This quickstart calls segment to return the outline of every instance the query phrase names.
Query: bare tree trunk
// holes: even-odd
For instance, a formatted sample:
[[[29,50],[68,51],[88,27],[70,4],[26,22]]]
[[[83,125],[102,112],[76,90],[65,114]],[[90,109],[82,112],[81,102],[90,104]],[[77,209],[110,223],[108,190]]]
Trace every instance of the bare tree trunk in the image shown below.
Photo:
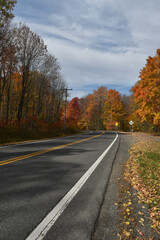
[[[29,101],[30,93],[30,89],[28,89],[27,95],[26,98],[25,104],[24,108],[25,106],[24,116],[26,119],[29,109]]]
[[[42,104],[44,103],[42,103],[44,95],[44,88],[43,90],[44,86],[44,80],[42,79],[40,83],[40,85],[38,95],[38,100],[36,113],[38,117],[41,113],[42,111]]]
[[[6,77],[4,73],[3,79],[1,76],[0,83],[0,107],[1,105],[2,99],[4,91],[6,84]]]
[[[7,122],[9,118],[10,101],[10,96],[11,82],[11,78],[8,83],[7,92],[7,100],[6,113],[6,118],[5,118]]]
[[[26,89],[24,86],[22,89],[21,96],[18,108],[18,112],[17,119],[20,120],[21,120],[23,111],[24,103],[25,96],[26,90]]]

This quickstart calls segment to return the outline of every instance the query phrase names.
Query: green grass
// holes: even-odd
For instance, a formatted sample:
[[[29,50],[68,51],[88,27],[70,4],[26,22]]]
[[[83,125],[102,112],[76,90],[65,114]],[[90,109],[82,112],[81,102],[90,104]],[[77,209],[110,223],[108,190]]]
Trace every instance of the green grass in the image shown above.
[[[152,196],[151,203],[150,201],[149,207],[160,205],[160,198],[159,200],[160,188],[159,182],[160,180],[160,153],[156,152],[156,149],[155,152],[144,152],[139,158],[138,156],[139,169],[139,173],[141,178],[142,178],[145,185],[147,189],[148,189]]]
[[[137,142],[133,144],[130,150],[130,157],[126,165],[126,177],[130,182],[133,187],[137,190],[139,199],[143,205],[145,204],[149,207],[150,217],[152,220],[152,227],[160,233],[160,141],[157,141],[139,136],[137,138]]]
[[[140,172],[141,176],[144,180],[146,183],[146,180],[155,181],[153,180],[158,181],[160,176],[158,175],[160,174],[158,169],[160,168],[160,154],[156,152],[145,152],[142,156],[138,158],[139,162]]]

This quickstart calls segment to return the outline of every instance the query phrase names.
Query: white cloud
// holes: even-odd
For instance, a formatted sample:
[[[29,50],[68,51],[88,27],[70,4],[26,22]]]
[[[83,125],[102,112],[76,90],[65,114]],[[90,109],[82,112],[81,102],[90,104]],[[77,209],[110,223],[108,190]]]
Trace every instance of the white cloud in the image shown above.
[[[71,85],[77,85],[80,87],[87,85],[95,84],[99,85],[108,84],[120,84],[128,86],[133,84],[137,80],[140,68],[142,67],[141,64],[145,56],[141,53],[135,52],[131,50],[124,53],[119,53],[103,52],[93,49],[83,48],[75,46],[69,44],[65,45],[63,41],[52,39],[46,39],[45,43],[46,42],[50,51],[56,56],[60,56],[58,58],[63,67],[63,74],[67,77],[67,81],[69,81]]]
[[[155,50],[160,47],[159,41],[160,37],[159,25],[160,17],[159,13],[160,9],[160,4],[159,0],[150,1],[142,0],[141,1],[137,0],[133,2],[125,0],[125,4],[123,5],[122,5],[124,13],[128,23],[133,40],[142,51],[149,55],[150,54],[155,54]]]
[[[34,1],[30,0],[26,1],[18,2],[16,13],[16,21],[22,21],[27,23],[32,29],[42,36],[48,46],[49,51],[57,57],[62,67],[63,74],[68,83],[69,87],[74,87],[76,95],[80,96],[93,86],[108,85],[116,85],[128,88],[133,85],[138,79],[139,71],[145,64],[145,59],[150,55],[154,55],[159,45],[160,34],[159,27],[160,17],[159,12],[160,4],[159,0],[150,1],[146,0],[84,0],[80,1],[76,0],[68,0],[56,1],[46,0],[43,6],[38,5],[38,0]],[[29,16],[30,2],[32,7],[30,17]],[[26,6],[27,11],[22,10],[22,5]]]

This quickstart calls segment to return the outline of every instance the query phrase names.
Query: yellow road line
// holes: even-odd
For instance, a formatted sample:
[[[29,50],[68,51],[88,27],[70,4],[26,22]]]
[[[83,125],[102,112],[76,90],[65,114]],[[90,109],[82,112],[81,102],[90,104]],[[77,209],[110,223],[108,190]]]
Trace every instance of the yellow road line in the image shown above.
[[[36,152],[21,156],[13,158],[6,160],[0,161],[0,166],[15,162],[25,159],[35,156],[39,155],[52,151],[59,149],[64,148],[68,146],[69,146],[79,143],[90,140],[91,139],[97,138],[98,137],[104,134],[105,133],[101,133],[103,134],[97,135],[96,136],[81,140],[77,141],[62,145],[46,149],[42,150]]]

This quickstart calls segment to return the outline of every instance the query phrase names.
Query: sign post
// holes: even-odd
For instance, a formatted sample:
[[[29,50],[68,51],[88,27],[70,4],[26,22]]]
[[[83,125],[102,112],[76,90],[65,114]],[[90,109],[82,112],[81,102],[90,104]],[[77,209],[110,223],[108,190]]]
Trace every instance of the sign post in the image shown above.
[[[118,130],[118,122],[115,123],[116,131]]]
[[[133,126],[134,122],[131,120],[129,123],[131,127],[131,131],[133,132]]]

